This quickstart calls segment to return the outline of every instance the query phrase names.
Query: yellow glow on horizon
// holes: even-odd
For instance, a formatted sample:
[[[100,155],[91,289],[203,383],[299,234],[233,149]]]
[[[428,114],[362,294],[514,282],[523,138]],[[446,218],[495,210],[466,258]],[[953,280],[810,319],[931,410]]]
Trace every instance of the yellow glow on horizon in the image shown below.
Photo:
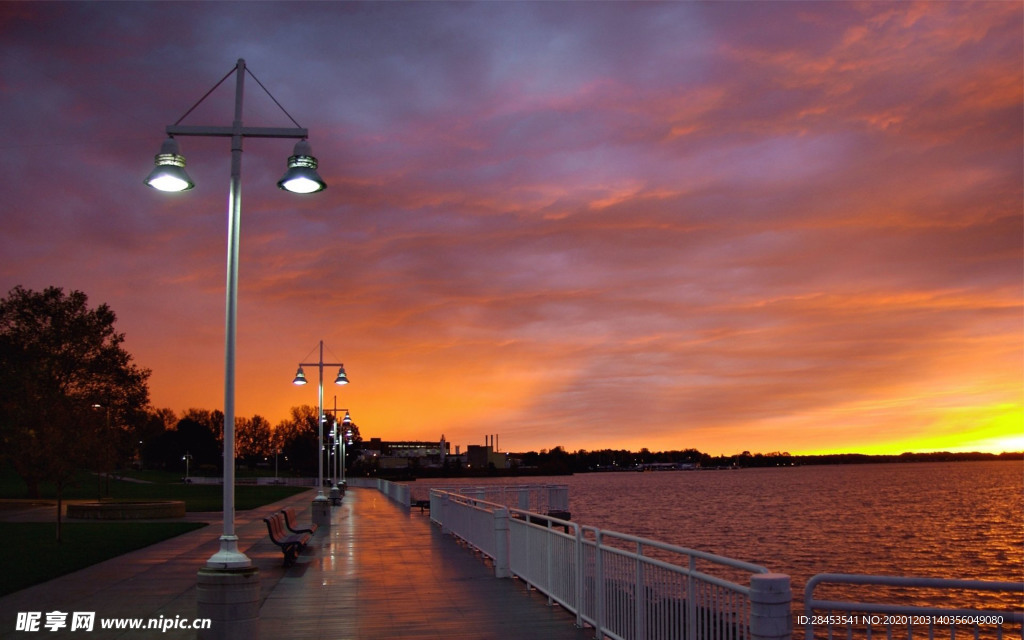
[[[986,407],[969,407],[945,412],[927,430],[930,435],[907,438],[882,440],[850,446],[837,446],[811,451],[803,451],[798,455],[823,455],[845,453],[858,453],[870,455],[896,455],[907,452],[923,453],[936,451],[998,453],[1024,451],[1024,406],[1012,404],[1002,404]]]

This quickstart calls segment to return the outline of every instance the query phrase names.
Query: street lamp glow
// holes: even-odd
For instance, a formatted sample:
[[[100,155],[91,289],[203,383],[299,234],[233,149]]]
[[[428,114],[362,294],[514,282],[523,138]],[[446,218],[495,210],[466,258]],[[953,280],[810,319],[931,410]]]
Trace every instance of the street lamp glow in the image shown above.
[[[161,150],[155,157],[154,161],[155,167],[146,179],[145,183],[158,190],[166,192],[178,192],[192,189],[195,185],[184,169],[186,163],[185,158],[181,154],[177,141],[169,136],[162,145]]]
[[[281,189],[300,194],[314,193],[326,189],[326,184],[317,173],[318,161],[312,154],[308,141],[302,140],[296,143],[293,153],[288,160],[288,168],[285,174],[277,184]]]
[[[302,367],[300,366],[293,381],[293,384],[301,386],[307,384],[307,381],[304,374]]]
[[[342,365],[334,382],[337,385],[345,385],[349,383],[346,373]]]

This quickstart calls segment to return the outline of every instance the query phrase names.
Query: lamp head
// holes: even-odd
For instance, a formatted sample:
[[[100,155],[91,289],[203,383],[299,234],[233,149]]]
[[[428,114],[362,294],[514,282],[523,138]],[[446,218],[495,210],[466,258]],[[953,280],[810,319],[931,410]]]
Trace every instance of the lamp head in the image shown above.
[[[145,180],[146,184],[158,190],[168,192],[177,192],[192,189],[195,185],[184,169],[186,162],[184,156],[180,154],[178,142],[169,136],[162,145],[161,150],[155,157],[154,161],[155,167]]]
[[[295,144],[293,155],[288,158],[288,168],[284,176],[278,183],[279,188],[295,193],[301,194],[318,192],[326,189],[326,184],[318,174],[316,170],[318,166],[317,159],[312,155],[309,143],[305,140],[301,140]]]
[[[307,382],[302,367],[300,366],[293,381],[293,384],[298,385],[305,385]]]
[[[349,383],[347,376],[344,369],[344,366],[342,365],[339,370],[338,374],[334,382],[338,385],[345,385]]]

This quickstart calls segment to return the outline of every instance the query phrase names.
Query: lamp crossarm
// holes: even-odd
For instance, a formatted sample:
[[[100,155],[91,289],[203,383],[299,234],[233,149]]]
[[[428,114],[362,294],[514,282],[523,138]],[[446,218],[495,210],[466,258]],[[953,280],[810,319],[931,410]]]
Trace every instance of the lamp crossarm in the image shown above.
[[[167,136],[195,136],[228,137],[238,136],[247,137],[306,139],[309,131],[305,128],[258,127],[242,126],[201,126],[169,125],[166,129]]]
[[[318,367],[322,366],[327,367],[332,367],[336,366],[340,367],[345,365],[341,363],[315,362],[311,363],[299,363],[298,366],[303,367],[307,366],[312,367]]]

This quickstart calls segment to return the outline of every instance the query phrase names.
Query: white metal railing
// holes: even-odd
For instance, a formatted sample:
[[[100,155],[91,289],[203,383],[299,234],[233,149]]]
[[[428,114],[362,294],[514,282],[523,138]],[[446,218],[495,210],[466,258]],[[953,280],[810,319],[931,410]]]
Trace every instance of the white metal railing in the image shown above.
[[[392,501],[407,511],[409,510],[411,505],[410,488],[408,484],[393,482],[383,479],[377,478],[377,487],[380,492],[384,494]]]
[[[751,638],[751,587],[731,581],[713,573],[744,574],[748,581],[751,574],[769,574],[764,567],[712,554],[618,533],[584,527],[584,531],[593,533],[594,541],[585,544],[584,551],[596,567],[594,587],[584,600],[593,618],[587,621],[611,638],[660,638],[676,640],[719,638],[746,640]]]
[[[523,485],[497,485],[435,487],[431,491],[435,490],[468,496],[491,503],[499,504],[511,508],[545,514],[568,513],[568,484],[525,484]]]
[[[921,638],[935,639],[937,634],[954,640],[958,637],[1002,639],[1024,636],[1024,582],[1004,582],[931,578],[845,574],[818,574],[807,582],[804,598],[804,614],[797,619],[804,627],[805,639],[844,637],[849,640],[855,637],[871,640],[875,636],[884,633],[886,640]],[[815,588],[827,585],[864,585],[872,588],[876,596],[880,589],[899,589],[899,600],[916,602],[912,605],[855,602],[846,600],[821,600],[814,597]],[[924,603],[950,601],[949,595],[976,593],[972,599],[982,604],[977,608],[947,607]],[[995,594],[994,602],[987,604],[981,594]]]
[[[707,553],[599,529],[473,497],[435,489],[431,491],[431,519],[493,560],[496,577],[515,576],[577,616],[577,626],[594,626],[596,637],[617,640],[762,640],[791,637],[789,576],[769,573],[764,567]],[[746,576],[749,587],[721,576]]]

